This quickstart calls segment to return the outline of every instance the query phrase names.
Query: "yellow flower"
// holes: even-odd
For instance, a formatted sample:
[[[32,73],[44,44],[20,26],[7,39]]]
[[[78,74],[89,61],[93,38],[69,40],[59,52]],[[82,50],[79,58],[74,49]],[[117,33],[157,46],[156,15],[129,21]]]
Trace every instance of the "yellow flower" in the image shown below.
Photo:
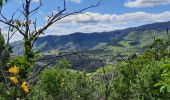
[[[15,66],[11,67],[8,71],[11,73],[15,74],[15,75],[19,73],[19,68],[14,65]]]
[[[26,81],[24,81],[21,85],[22,90],[27,94],[29,93],[29,89]]]
[[[15,85],[18,84],[18,81],[16,77],[11,77],[9,78]]]

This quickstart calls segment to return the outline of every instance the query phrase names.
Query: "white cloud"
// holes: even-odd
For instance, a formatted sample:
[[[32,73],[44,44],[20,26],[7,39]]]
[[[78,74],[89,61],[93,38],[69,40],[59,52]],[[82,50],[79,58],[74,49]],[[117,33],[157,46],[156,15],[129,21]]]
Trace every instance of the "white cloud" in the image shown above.
[[[36,2],[35,3],[40,1],[38,0],[32,0],[32,2]]]
[[[82,1],[80,0],[67,0],[75,3],[80,3]]]
[[[170,19],[170,11],[167,11],[162,13],[156,14],[149,13],[143,12],[139,12],[120,14],[121,15],[113,14],[104,14],[88,12],[85,13],[89,15],[83,15],[83,14],[71,16],[63,19],[56,23],[50,28],[46,31],[48,35],[64,35],[76,32],[83,32],[88,33],[95,32],[112,31],[117,29],[121,29],[131,27],[138,26],[142,25],[156,22],[160,22],[169,21]],[[90,15],[91,17],[87,16]]]
[[[85,13],[89,15],[83,15],[83,14],[71,16],[63,19],[59,21],[53,25],[45,32],[47,36],[48,35],[65,35],[70,34],[76,32],[82,32],[86,33],[97,32],[111,31],[119,29],[122,29],[130,27],[138,26],[151,23],[158,22],[170,21],[170,11],[166,11],[166,12],[159,13],[153,14],[155,13],[138,12],[121,14],[104,14],[89,12],[87,12]],[[21,39],[21,36],[17,35],[15,35],[12,39],[12,41],[16,40]]]
[[[83,14],[75,15],[65,18],[57,22],[56,25],[67,24],[79,23],[84,24],[94,24],[96,25],[97,23],[101,23],[105,24],[106,22],[106,24],[111,23],[116,25],[119,24],[126,23],[126,24],[130,22],[134,22],[134,23],[138,21],[139,22],[147,23],[152,22],[158,22],[168,20],[170,19],[169,16],[170,18],[170,11],[167,11],[162,13],[156,14],[148,13],[144,12],[140,12],[128,13],[118,15],[116,14],[102,14],[98,13],[86,12],[86,14]]]
[[[170,4],[170,0],[129,0],[123,4],[127,7],[133,7],[131,8],[136,7],[152,7],[158,5],[163,5]]]

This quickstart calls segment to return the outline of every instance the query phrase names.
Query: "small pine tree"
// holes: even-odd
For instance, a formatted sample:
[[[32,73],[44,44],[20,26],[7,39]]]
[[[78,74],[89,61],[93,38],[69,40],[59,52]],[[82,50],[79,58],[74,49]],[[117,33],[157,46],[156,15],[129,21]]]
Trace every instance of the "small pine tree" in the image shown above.
[[[0,30],[0,62],[2,66],[7,62],[10,56],[11,51],[11,47],[10,46],[6,47],[5,46],[5,40],[3,35]]]

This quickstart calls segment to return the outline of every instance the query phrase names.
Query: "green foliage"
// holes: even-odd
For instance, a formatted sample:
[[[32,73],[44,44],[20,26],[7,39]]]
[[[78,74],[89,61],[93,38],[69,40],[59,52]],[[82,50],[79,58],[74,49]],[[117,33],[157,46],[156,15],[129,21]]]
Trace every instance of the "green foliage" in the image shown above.
[[[168,40],[156,39],[150,47],[145,53],[133,59],[125,59],[124,58],[125,62],[120,62],[113,66],[107,66],[103,67],[92,73],[88,73],[80,71],[71,70],[71,65],[68,61],[64,59],[59,61],[55,66],[52,66],[46,69],[39,75],[35,84],[32,84],[29,95],[22,93],[20,88],[21,82],[25,81],[29,76],[33,69],[35,57],[39,58],[33,51],[31,46],[31,42],[29,39],[25,39],[24,42],[25,55],[20,57],[15,57],[9,61],[8,66],[14,65],[18,66],[20,71],[18,75],[14,75],[13,73],[6,72],[6,68],[5,70],[7,77],[6,79],[12,75],[19,79],[19,83],[14,86],[11,81],[7,80],[7,84],[10,88],[7,92],[4,88],[6,84],[3,84],[4,81],[1,81],[0,86],[0,92],[1,96],[0,99],[12,99],[9,97],[13,97],[16,99],[15,94],[20,98],[34,100],[65,100],[69,99],[78,100],[96,100],[101,99],[108,100],[153,100],[157,99],[162,100],[170,99],[170,66],[169,37]],[[152,41],[146,41],[152,38],[152,34],[155,31],[145,31],[138,35],[136,32],[132,32],[118,42],[119,46],[109,46],[105,48],[108,50],[124,53],[137,51],[134,49],[138,47],[148,46]],[[0,33],[0,51],[3,51],[5,42],[3,37]],[[15,20],[14,23],[19,27],[24,26],[25,23],[21,23],[19,20]],[[164,39],[165,35],[161,33],[159,35]],[[72,45],[72,43],[68,43],[68,46]],[[97,55],[99,55],[99,51]],[[4,77],[0,77],[0,79]]]
[[[70,63],[65,59],[63,59],[59,61],[56,65],[57,68],[66,69],[70,69],[72,67]]]
[[[42,73],[40,79],[37,84],[34,88],[29,98],[34,99],[42,98],[45,99],[73,99],[78,100],[76,99],[85,100],[97,99],[116,100],[156,100],[154,99],[163,100],[169,100],[170,84],[170,62],[168,48],[168,41],[166,40],[157,39],[150,47],[150,49],[146,50],[144,54],[140,55],[134,59],[128,60],[125,62],[120,62],[113,66],[106,66],[97,70],[96,72],[91,73],[87,73],[70,70],[71,65],[65,60],[59,61],[56,66],[46,70]]]
[[[0,54],[4,48],[5,41],[3,36],[1,32],[0,35]]]
[[[13,65],[15,65],[19,67],[20,71],[20,73],[19,74],[22,79],[26,79],[32,70],[33,69],[34,61],[32,60],[31,62],[31,59],[29,63],[27,60],[27,57],[23,56],[21,57],[16,57],[12,59],[8,62],[8,66]]]
[[[160,92],[164,95],[162,95],[164,99],[170,99],[170,95],[169,97],[170,91],[170,59],[166,59],[164,63],[161,65],[161,69],[163,70],[161,77],[161,79],[157,84],[156,82],[155,87],[160,87]]]
[[[45,98],[58,100],[67,99],[81,99],[86,100],[91,98],[93,96],[89,96],[92,95],[92,89],[93,89],[90,84],[92,84],[89,79],[89,76],[86,75],[86,73],[83,73],[76,71],[75,72],[71,70],[66,69],[64,68],[68,68],[71,66],[64,60],[62,60],[54,67],[46,70],[41,74],[40,79],[37,84],[32,91],[29,98],[36,99],[41,98],[45,99]],[[64,67],[61,67],[61,65],[64,65]],[[65,66],[64,64],[65,61]]]
[[[169,77],[170,73],[170,63],[165,64],[161,65],[161,68],[164,69],[162,76],[162,77],[164,81],[165,82],[162,82],[164,86],[167,86],[167,92],[170,92],[169,88],[170,86],[169,87],[170,83],[170,78],[169,80],[170,76]]]
[[[0,53],[2,62],[1,62],[4,67],[4,64],[9,60],[10,54],[12,51],[10,46],[5,46],[5,41],[4,37],[0,31]]]
[[[117,66],[117,75],[115,81],[113,82],[114,86],[114,89],[116,92],[115,98],[119,100],[129,99],[136,100],[152,100],[160,98],[158,99],[164,100],[168,98],[167,95],[165,99],[164,92],[163,94],[160,90],[161,87],[159,81],[160,81],[163,83],[165,83],[161,81],[163,76],[163,78],[166,78],[167,72],[166,74],[167,69],[168,71],[167,66],[165,67],[164,63],[165,64],[170,61],[166,59],[168,59],[168,51],[167,53],[168,44],[165,40],[158,39],[151,45],[149,50],[148,50],[142,55],[135,59],[129,61],[125,63],[119,63]],[[163,64],[166,69],[164,72],[161,67]],[[167,79],[166,83],[168,81]]]

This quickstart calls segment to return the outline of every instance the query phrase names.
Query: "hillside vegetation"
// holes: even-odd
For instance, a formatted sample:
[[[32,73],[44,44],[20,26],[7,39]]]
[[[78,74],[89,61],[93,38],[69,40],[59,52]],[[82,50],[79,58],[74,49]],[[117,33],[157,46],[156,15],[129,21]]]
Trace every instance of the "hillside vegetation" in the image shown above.
[[[41,75],[37,85],[35,86],[33,90],[29,96],[29,98],[34,99],[39,99],[37,98],[46,99],[71,99],[92,100],[96,100],[100,99],[111,100],[156,100],[154,99],[163,100],[170,100],[169,92],[170,94],[169,68],[170,70],[170,55],[169,46],[170,42],[169,39],[156,39],[142,55],[138,55],[138,57],[128,60],[120,62],[114,65],[110,65],[104,66],[94,72],[90,73],[83,72],[72,70],[70,69],[71,65],[63,60],[51,68],[44,71]]]
[[[74,33],[70,35],[59,36],[55,36],[49,35],[51,36],[40,37],[35,44],[34,49],[34,51],[38,51],[41,52],[42,56],[47,57],[55,56],[59,51],[64,52],[81,51],[86,55],[80,56],[74,55],[65,57],[63,58],[67,60],[72,64],[72,68],[78,70],[85,70],[90,72],[102,67],[102,63],[98,60],[108,59],[107,64],[114,64],[122,60],[121,56],[122,58],[123,56],[126,60],[128,56],[130,56],[134,54],[142,54],[144,51],[146,49],[152,44],[155,39],[163,39],[167,38],[167,34],[166,30],[167,26],[170,26],[170,22],[164,22],[160,23],[155,23],[127,29],[122,30],[118,30],[110,32],[94,33]],[[15,55],[22,55],[24,52],[22,45],[23,45],[22,41],[18,41],[11,44]]]
[[[94,33],[72,33],[74,34],[60,36],[50,35],[42,37],[39,37],[34,46],[34,49],[38,49],[42,52],[49,52],[52,50],[72,51],[77,51],[90,50],[99,49],[104,46],[107,46],[108,44],[116,47],[125,47],[136,46],[140,48],[140,47],[147,46],[153,39],[155,35],[155,39],[156,38],[165,36],[167,34],[164,34],[168,26],[170,26],[170,22],[164,22],[160,23],[155,23],[141,26],[137,27],[130,28],[108,32]],[[22,41],[18,41],[11,44],[13,46],[13,50],[15,54],[23,54],[24,52],[22,45]]]
[[[170,100],[170,34],[169,30],[170,22],[163,22],[144,25],[141,26],[107,32],[93,33],[79,33],[79,32],[68,35],[57,36],[53,35],[47,35],[48,32],[55,31],[54,27],[61,28],[58,26],[64,27],[60,29],[72,28],[76,26],[83,26],[83,29],[95,28],[97,27],[91,27],[92,23],[84,17],[84,14],[90,16],[91,12],[97,10],[88,10],[103,5],[107,6],[103,0],[87,1],[95,4],[86,5],[84,2],[69,0],[54,1],[46,2],[46,0],[22,0],[22,2],[9,0],[0,0],[0,71],[0,100]],[[169,19],[164,16],[170,12],[166,12],[159,14],[154,14],[142,12],[130,13],[128,9],[120,13],[120,16],[115,14],[105,14],[104,9],[94,12],[97,23],[92,26],[103,27],[108,31],[107,25],[112,26],[112,22],[119,22],[116,24],[123,24],[120,26],[129,27],[126,25],[135,25],[143,23],[149,23],[152,18],[154,21],[167,20]],[[153,0],[149,2],[139,1],[143,5],[148,4],[147,7],[159,5],[165,6],[166,3],[156,2]],[[11,43],[12,36],[20,36],[24,37],[22,40]],[[124,9],[128,2],[128,5],[139,2],[126,0],[123,7]],[[56,6],[51,6],[56,1],[57,5]],[[75,14],[77,21],[73,22]],[[77,3],[75,8],[73,2]],[[50,8],[57,8],[55,11]],[[43,3],[48,5],[43,7]],[[67,17],[72,19],[63,19]],[[125,16],[130,17],[124,19]],[[81,17],[76,15],[81,14]],[[79,30],[80,27],[75,27]],[[88,26],[84,27],[86,23]],[[151,3],[153,1],[155,5]],[[78,7],[79,4],[82,7]],[[69,26],[65,26],[66,23]]]
[[[58,63],[54,63],[50,66],[46,68],[43,68],[43,70],[38,77],[33,78],[33,80],[29,81],[32,85],[30,89],[25,83],[21,85],[25,93],[16,90],[18,80],[14,77],[9,78],[12,82],[10,91],[6,94],[2,94],[6,91],[2,82],[0,85],[0,92],[1,96],[0,99],[9,99],[17,94],[19,98],[20,95],[23,99],[25,98],[31,100],[42,100],[46,99],[59,100],[69,99],[78,100],[119,100],[156,100],[154,99],[163,100],[169,100],[170,98],[169,94],[170,94],[170,54],[170,43],[169,30],[165,30],[160,31],[156,30],[147,30],[140,32],[135,31],[131,31],[127,34],[120,38],[114,39],[112,37],[111,42],[109,42],[100,49],[95,49],[83,52],[83,55],[71,55],[67,57],[63,57],[62,59],[56,59]],[[7,66],[11,64],[17,65],[8,69],[11,74],[7,73],[7,75],[13,75],[19,78],[23,79],[29,75],[24,73],[31,70],[36,74],[41,69],[41,64],[46,62],[39,62],[39,67],[37,64],[34,69],[30,68],[26,70],[23,69],[33,64],[27,63],[24,57],[11,57],[12,59],[7,60]],[[44,56],[48,63],[48,58],[51,58],[61,52],[57,50],[52,50],[49,52],[43,52],[39,55],[36,55],[37,58]],[[127,56],[132,53],[136,54],[132,56]],[[2,36],[2,41],[1,45],[3,45],[4,41]],[[74,70],[75,69],[74,65],[80,70]],[[82,66],[87,65],[89,66],[87,68]],[[3,77],[0,78],[3,80]]]

